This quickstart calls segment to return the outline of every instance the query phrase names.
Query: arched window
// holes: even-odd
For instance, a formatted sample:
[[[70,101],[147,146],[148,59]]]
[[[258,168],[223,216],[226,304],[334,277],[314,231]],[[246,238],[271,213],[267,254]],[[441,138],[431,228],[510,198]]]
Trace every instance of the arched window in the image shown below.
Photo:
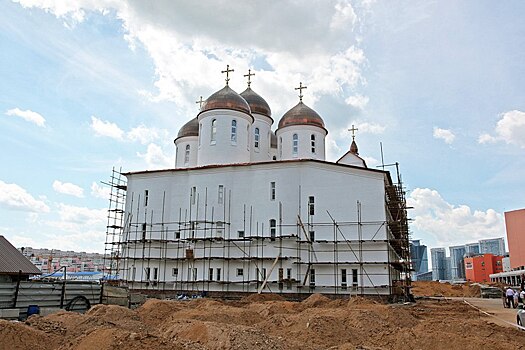
[[[216,139],[217,125],[217,120],[215,119],[213,119],[211,125],[211,143],[214,144],[216,143]]]
[[[250,126],[248,124],[247,129],[247,134],[246,132],[247,138],[247,150],[251,149],[249,148],[250,142],[249,138],[250,134],[249,130]]]
[[[260,133],[259,128],[255,128],[254,135],[254,146],[255,148],[259,148]]]
[[[201,143],[202,129],[202,123],[200,123],[199,126],[198,144],[200,147]]]
[[[283,148],[282,150],[283,144],[282,137],[279,137],[279,155],[282,160],[282,158]]]
[[[190,154],[190,145],[188,144],[187,146],[186,144],[185,151],[184,164],[187,165],[189,164]]]
[[[311,152],[314,153],[316,152],[316,139],[314,134],[312,134],[311,137]]]
[[[231,123],[231,142],[235,144],[236,144],[237,140],[237,122],[234,118]]]
[[[294,157],[297,157],[298,153],[298,136],[297,134],[293,134],[292,139],[293,142],[292,143],[293,148],[292,151]]]

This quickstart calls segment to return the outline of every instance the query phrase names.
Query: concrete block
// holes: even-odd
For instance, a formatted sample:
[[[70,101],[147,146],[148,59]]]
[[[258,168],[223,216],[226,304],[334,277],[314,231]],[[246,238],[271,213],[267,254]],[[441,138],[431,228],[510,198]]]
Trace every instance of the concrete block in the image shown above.
[[[5,319],[18,319],[19,317],[19,309],[0,309],[0,318]]]
[[[55,313],[61,310],[59,307],[41,307],[40,310],[40,316],[46,316],[50,314]]]

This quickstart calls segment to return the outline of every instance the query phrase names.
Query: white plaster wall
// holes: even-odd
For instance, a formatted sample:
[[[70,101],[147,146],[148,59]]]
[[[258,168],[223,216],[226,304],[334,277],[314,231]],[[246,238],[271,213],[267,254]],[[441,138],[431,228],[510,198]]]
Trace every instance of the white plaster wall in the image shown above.
[[[194,167],[197,166],[198,144],[198,136],[188,136],[179,138],[175,141],[176,150],[176,154],[175,167],[178,168]],[[187,145],[190,145],[190,155],[188,164],[185,164],[185,151]]]
[[[158,266],[160,276],[166,274],[166,282],[174,282],[171,272],[174,267],[179,268],[179,280],[188,281],[188,276],[182,277],[190,264],[185,258],[186,249],[193,249],[195,258],[190,268],[197,268],[201,283],[211,283],[205,277],[209,268],[222,268],[222,280],[237,281],[256,281],[255,268],[266,268],[268,273],[276,255],[288,258],[279,262],[270,279],[274,284],[278,283],[278,268],[293,268],[293,277],[302,282],[307,269],[305,262],[328,263],[316,265],[316,291],[323,292],[340,284],[340,278],[334,274],[334,258],[338,261],[339,269],[347,265],[347,273],[358,267],[360,258],[365,262],[364,271],[359,270],[359,274],[369,276],[359,280],[365,287],[389,285],[388,262],[393,256],[386,242],[380,241],[387,239],[384,195],[384,173],[325,163],[303,161],[292,163],[259,164],[243,166],[229,166],[208,169],[160,171],[128,175],[128,188],[126,206],[128,229],[124,236],[129,241],[139,241],[128,245],[128,250],[122,252],[122,256],[131,258],[150,257],[142,263]],[[246,237],[258,236],[266,239],[240,239],[234,242],[184,240],[190,237],[220,237],[229,239],[238,238],[238,230],[243,230]],[[301,218],[307,231],[315,231],[314,254],[309,250],[303,232],[296,226],[298,214]],[[227,290],[256,291],[257,282],[227,286]],[[277,220],[276,236],[294,236],[293,238],[270,240],[269,219]],[[315,197],[315,214],[308,215],[308,196]],[[193,232],[184,222],[195,219],[200,222]],[[270,199],[270,182],[276,183],[276,199]],[[225,285],[214,281],[213,290],[225,290]],[[244,267],[245,275],[241,277],[235,275],[237,267]],[[218,185],[224,188],[222,203],[219,203]],[[228,222],[220,229],[212,223],[220,220]],[[146,223],[146,240],[142,241],[142,223]],[[339,224],[336,231],[327,210]],[[141,260],[129,259],[126,264],[141,264]],[[336,257],[333,244],[328,241],[338,240]],[[148,189],[148,206],[144,202],[144,192]],[[378,242],[366,242],[359,246],[359,238]],[[362,226],[357,225],[359,207]],[[299,292],[295,283],[289,292]],[[196,188],[195,197],[191,198],[192,186]],[[179,230],[181,240],[177,240],[175,234]],[[144,280],[136,274],[135,281]],[[347,279],[349,287],[352,281],[350,275]],[[304,242],[297,244],[297,237]],[[248,254],[252,259],[243,260]],[[205,257],[214,259],[198,260]],[[221,257],[237,258],[228,260]]]
[[[291,125],[277,130],[276,134],[278,141],[278,160],[299,159],[310,159],[325,160],[325,142],[326,132],[324,129],[311,125]],[[298,151],[296,157],[293,153],[293,134],[297,134],[299,143],[298,146]],[[316,137],[316,153],[311,153],[311,136],[313,133]],[[282,151],[281,149],[281,138],[282,140]]]
[[[363,160],[359,157],[349,152],[347,152],[341,159],[337,161],[337,163],[342,164],[357,166],[361,167],[365,167],[365,164]]]
[[[270,146],[271,128],[272,120],[266,116],[254,113],[253,115],[255,119],[251,131],[252,135],[251,156],[251,162],[257,162],[268,161],[272,159],[271,157]],[[255,147],[255,128],[259,128],[260,134],[259,147]]]
[[[252,121],[252,116],[236,111],[219,109],[203,112],[198,117],[200,128],[198,154],[197,166],[202,166],[216,164],[246,163],[250,161],[250,157]],[[237,138],[236,142],[231,142],[231,123],[234,118],[237,122]],[[217,120],[216,142],[211,142],[211,124],[213,119]]]

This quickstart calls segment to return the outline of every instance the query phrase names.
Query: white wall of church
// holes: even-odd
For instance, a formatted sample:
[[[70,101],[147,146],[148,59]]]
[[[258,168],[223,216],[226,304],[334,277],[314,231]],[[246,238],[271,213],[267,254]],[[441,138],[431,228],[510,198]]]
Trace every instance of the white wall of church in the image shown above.
[[[334,288],[342,283],[334,272],[334,259],[338,261],[338,268],[351,275],[353,269],[359,269],[358,259],[368,263],[364,271],[358,270],[359,276],[370,275],[358,281],[369,287],[389,285],[388,265],[390,248],[380,240],[387,240],[384,194],[384,173],[325,163],[300,161],[292,163],[272,163],[179,171],[129,174],[126,208],[128,229],[123,237],[130,242],[121,256],[147,259],[131,259],[127,262],[128,280],[145,281],[146,268],[150,266],[149,277],[153,277],[153,267],[157,268],[158,279],[172,283],[179,281],[192,281],[193,273],[198,274],[194,282],[209,283],[209,269],[220,269],[221,281],[241,281],[256,280],[255,268],[266,269],[268,274],[275,257],[283,257],[269,279],[277,284],[280,267],[285,275],[290,268],[293,278],[302,281],[307,270],[307,261],[315,261],[315,285],[319,288]],[[255,291],[257,282],[228,286],[228,290]],[[299,214],[308,235],[313,231],[315,242],[310,247],[302,230],[297,224]],[[193,240],[188,238],[211,238],[212,236],[238,240],[227,244],[223,241]],[[191,263],[185,259],[186,249],[191,249],[196,259]],[[333,244],[327,241],[339,241],[336,257]],[[335,231],[329,213],[339,223]],[[359,239],[378,241],[359,245]],[[275,232],[270,227],[270,220],[276,220]],[[191,228],[184,222],[197,221]],[[239,268],[243,268],[243,275],[236,275]],[[173,276],[173,269],[179,269],[178,276]],[[218,284],[215,289],[224,290],[224,286]],[[292,292],[297,292],[297,284],[293,284]],[[224,225],[218,225],[216,221],[224,221]],[[277,239],[270,239],[273,231]],[[347,277],[350,286],[352,277]],[[137,271],[132,275],[133,266]],[[144,250],[146,240],[148,248]]]
[[[176,154],[175,167],[180,168],[195,167],[197,164],[198,142],[198,136],[187,136],[179,138],[175,141],[176,150]]]
[[[270,145],[271,129],[272,119],[265,116],[259,114],[253,113],[255,120],[252,126],[252,137],[251,158],[251,162],[258,162],[267,161],[271,160]],[[258,143],[257,141],[256,130],[258,128]]]
[[[325,160],[325,142],[326,132],[324,129],[311,125],[291,125],[277,130],[276,135],[278,139],[278,159],[282,160],[295,159],[310,159]],[[312,147],[312,134],[315,138],[315,147]],[[294,135],[297,135],[297,142],[295,144],[294,140]],[[293,146],[297,143],[297,148]]]
[[[245,163],[250,162],[251,132],[252,116],[236,111],[219,109],[202,112],[198,117],[200,130],[199,135],[199,140],[197,164],[199,166],[215,164],[222,164]],[[232,121],[236,123],[234,133],[232,130]],[[216,128],[211,128],[214,120],[216,123]]]

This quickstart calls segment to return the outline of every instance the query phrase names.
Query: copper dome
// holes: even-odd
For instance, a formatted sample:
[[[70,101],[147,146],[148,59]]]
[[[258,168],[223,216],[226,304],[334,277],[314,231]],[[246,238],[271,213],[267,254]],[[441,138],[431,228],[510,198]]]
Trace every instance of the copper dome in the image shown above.
[[[248,103],[252,112],[260,114],[271,118],[271,110],[267,102],[259,95],[255,92],[249,87],[240,94]]]
[[[278,128],[281,128],[292,125],[310,125],[317,126],[326,130],[325,127],[324,122],[317,112],[307,106],[303,102],[299,102],[298,104],[283,115],[278,124]]]
[[[203,105],[199,114],[206,111],[217,109],[227,109],[239,111],[251,115],[250,107],[246,100],[233,90],[227,85],[222,89],[216,92],[209,97],[208,98]]]
[[[182,137],[191,136],[198,136],[199,134],[199,123],[197,118],[194,118],[188,122],[184,125],[181,128],[178,133],[177,138],[177,139]]]

